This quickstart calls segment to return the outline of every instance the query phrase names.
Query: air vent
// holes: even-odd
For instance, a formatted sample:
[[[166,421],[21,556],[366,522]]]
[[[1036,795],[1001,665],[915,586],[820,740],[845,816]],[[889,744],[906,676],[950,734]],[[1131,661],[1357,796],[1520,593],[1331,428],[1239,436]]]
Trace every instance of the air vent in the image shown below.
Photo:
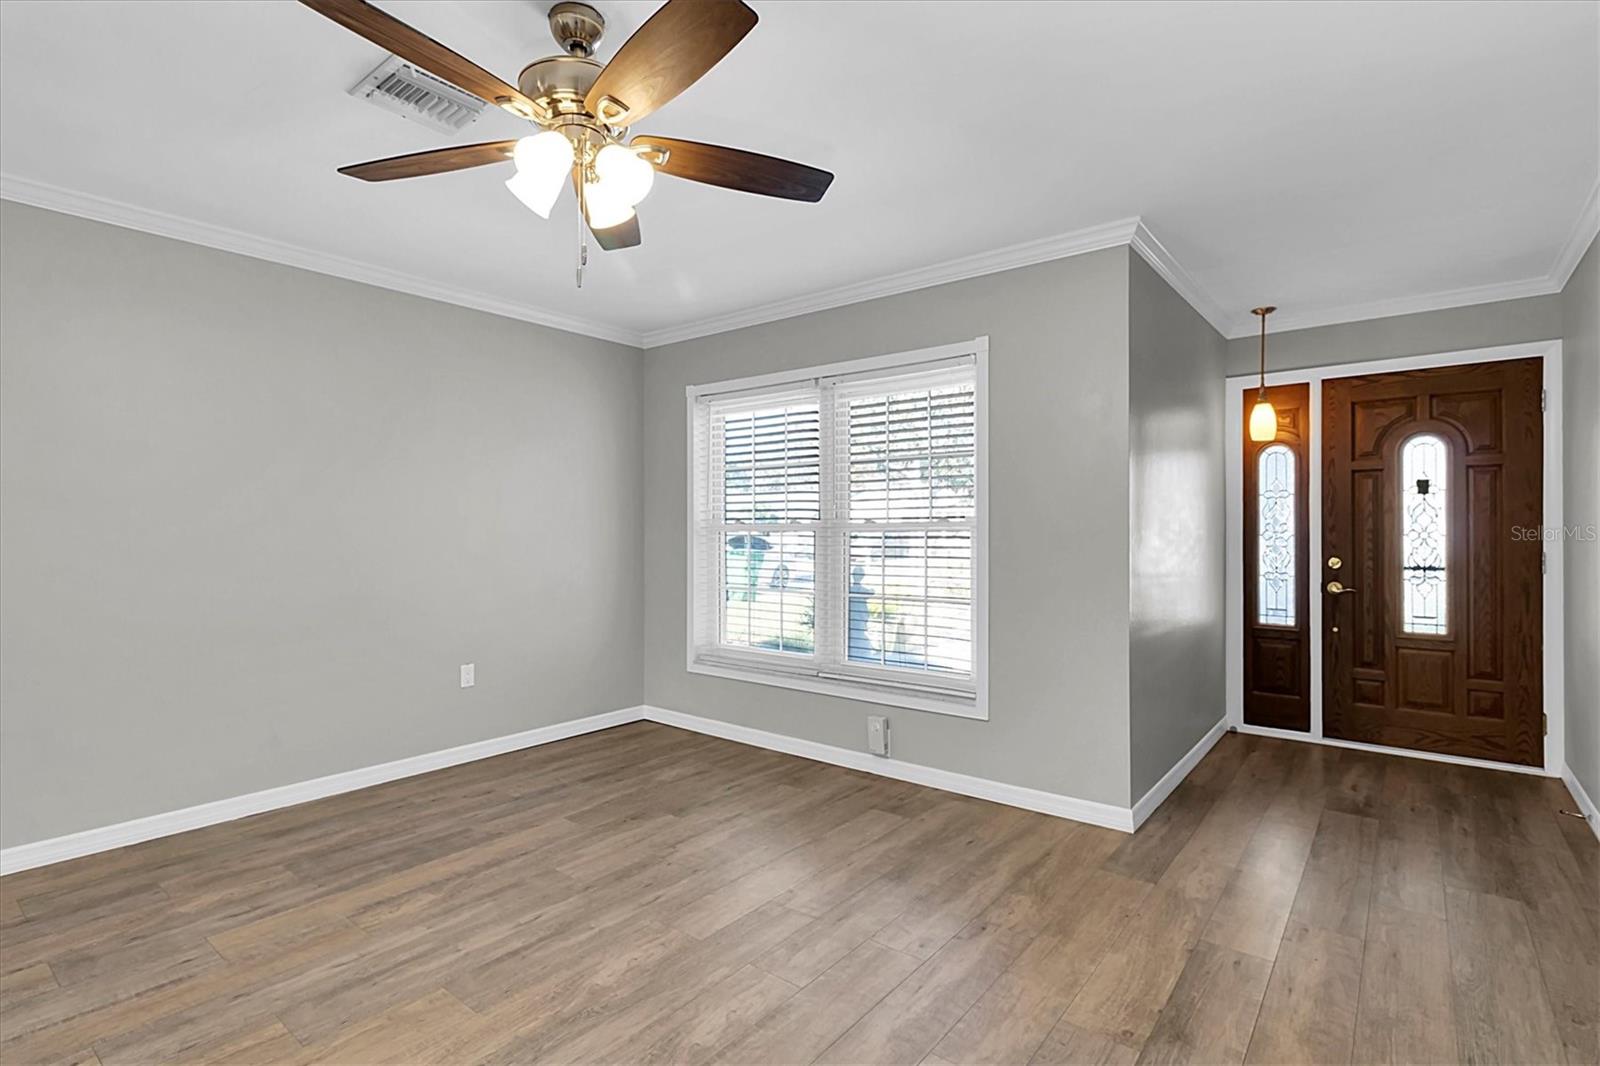
[[[395,56],[391,55],[350,90],[350,95],[364,99],[384,109],[446,133],[458,131],[473,123],[486,105],[485,101]]]

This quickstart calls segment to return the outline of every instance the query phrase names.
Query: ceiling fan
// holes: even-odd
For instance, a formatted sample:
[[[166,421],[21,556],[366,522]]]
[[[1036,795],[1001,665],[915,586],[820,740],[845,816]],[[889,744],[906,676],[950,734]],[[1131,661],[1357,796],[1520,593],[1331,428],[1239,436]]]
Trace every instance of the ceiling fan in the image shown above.
[[[641,239],[635,206],[649,193],[656,172],[726,188],[792,200],[819,202],[834,177],[827,171],[766,155],[693,141],[644,135],[627,138],[627,128],[659,109],[703,76],[744,38],[757,22],[757,14],[740,0],[669,0],[603,65],[592,57],[605,27],[601,13],[584,2],[559,2],[548,11],[550,31],[566,53],[538,59],[523,69],[515,87],[364,0],[300,0],[305,5],[398,56],[539,127],[542,131],[524,138],[442,148],[345,166],[339,172],[371,182],[415,177],[510,161],[517,167],[506,187],[544,219],[570,180],[586,224],[603,250],[636,247]],[[588,249],[580,239],[578,282],[580,288]]]

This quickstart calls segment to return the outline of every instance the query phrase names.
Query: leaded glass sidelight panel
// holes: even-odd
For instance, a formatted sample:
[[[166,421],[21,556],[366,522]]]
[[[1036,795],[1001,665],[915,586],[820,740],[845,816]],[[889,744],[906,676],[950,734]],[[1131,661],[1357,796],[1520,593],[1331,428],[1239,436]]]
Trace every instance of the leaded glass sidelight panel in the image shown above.
[[[1447,569],[1447,481],[1448,447],[1444,440],[1434,434],[1417,434],[1404,443],[1401,456],[1402,628],[1405,633],[1439,635],[1447,633],[1448,574]]]
[[[1257,532],[1258,624],[1296,626],[1295,453],[1286,445],[1276,444],[1261,450],[1258,459],[1257,495],[1258,513]]]

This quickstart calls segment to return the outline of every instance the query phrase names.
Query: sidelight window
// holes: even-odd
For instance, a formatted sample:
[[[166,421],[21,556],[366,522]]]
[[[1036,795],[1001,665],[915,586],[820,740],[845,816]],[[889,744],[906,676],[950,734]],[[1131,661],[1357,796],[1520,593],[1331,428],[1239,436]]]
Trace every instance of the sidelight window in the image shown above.
[[[1258,456],[1257,497],[1258,513],[1257,580],[1258,623],[1265,625],[1296,626],[1295,454],[1287,445],[1275,444],[1262,450]]]
[[[1401,460],[1402,629],[1405,633],[1439,635],[1447,633],[1448,576],[1447,569],[1447,478],[1448,448],[1444,439],[1432,434],[1418,434],[1408,439],[1402,447]]]

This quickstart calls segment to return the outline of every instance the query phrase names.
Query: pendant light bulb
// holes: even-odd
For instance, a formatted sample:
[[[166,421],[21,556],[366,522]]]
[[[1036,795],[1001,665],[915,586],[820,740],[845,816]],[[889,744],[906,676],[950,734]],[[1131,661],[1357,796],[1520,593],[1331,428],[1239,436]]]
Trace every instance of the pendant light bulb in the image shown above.
[[[1252,313],[1258,316],[1261,322],[1260,339],[1260,372],[1258,398],[1250,413],[1248,431],[1250,441],[1258,443],[1266,443],[1274,441],[1277,435],[1277,415],[1273,405],[1267,400],[1265,379],[1266,335],[1266,317],[1277,309],[1271,305],[1252,309]]]

